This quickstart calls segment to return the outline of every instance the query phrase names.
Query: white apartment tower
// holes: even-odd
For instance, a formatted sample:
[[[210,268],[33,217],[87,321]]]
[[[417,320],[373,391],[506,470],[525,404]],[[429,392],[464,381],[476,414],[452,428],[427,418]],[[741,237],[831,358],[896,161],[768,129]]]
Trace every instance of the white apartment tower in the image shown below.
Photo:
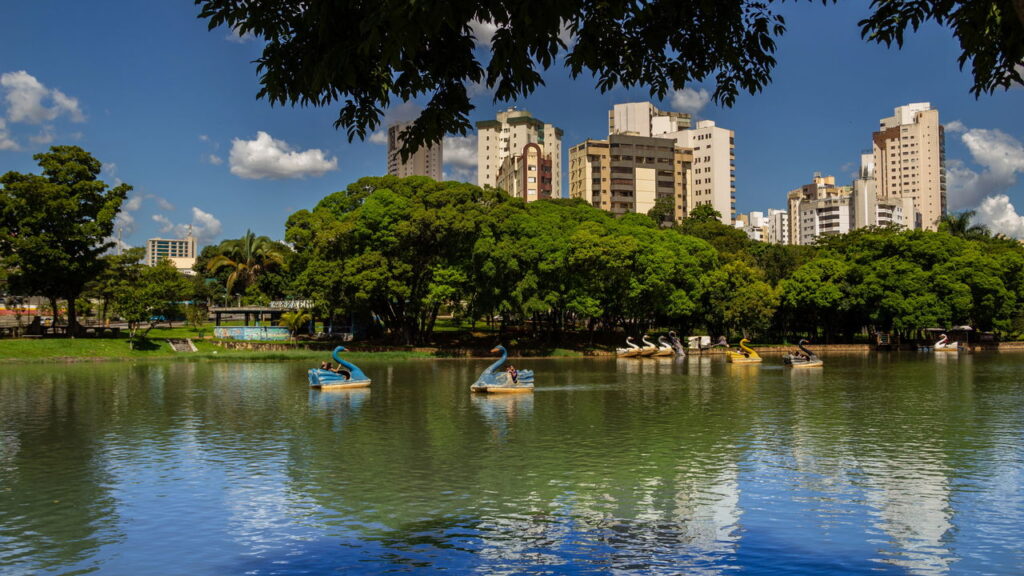
[[[478,151],[478,185],[496,187],[501,166],[507,157],[522,154],[526,144],[537,144],[540,148],[539,154],[551,157],[551,198],[562,198],[561,153],[562,130],[535,118],[527,110],[519,110],[514,107],[498,113],[496,120],[477,121]]]
[[[735,219],[735,173],[734,132],[716,126],[712,120],[698,121],[695,129],[666,133],[660,137],[674,138],[679,146],[692,149],[692,184],[688,190],[686,206],[689,211],[699,205],[710,205],[721,214],[722,223],[732,225]]]
[[[683,113],[661,111],[649,102],[617,103],[609,113],[609,135],[616,134],[622,134],[648,137],[661,135],[684,130],[691,128],[691,115]]]
[[[768,211],[765,240],[769,243],[776,244],[790,244],[789,229],[789,219],[787,210],[769,209]]]
[[[403,142],[402,132],[411,126],[412,122],[398,122],[389,126],[387,141],[388,175],[403,177],[418,175],[427,176],[439,182],[442,178],[443,148],[441,143],[422,146],[406,160],[402,160],[400,152]]]
[[[938,111],[932,108],[929,103],[913,103],[895,108],[894,116],[881,119],[879,131],[873,133],[873,164],[879,202],[891,205],[900,204],[907,218],[908,209],[912,204],[912,211],[920,214],[920,224],[915,226],[916,216],[907,222],[908,226],[936,230],[941,217],[946,214],[947,207],[944,153],[944,130],[939,121]]]
[[[861,166],[858,176],[853,182],[852,198],[854,217],[853,228],[857,229],[872,226],[897,226],[905,228],[920,228],[920,219],[914,217],[919,214],[915,211],[913,199],[909,197],[884,199],[878,195],[873,152],[866,152],[861,155]]]

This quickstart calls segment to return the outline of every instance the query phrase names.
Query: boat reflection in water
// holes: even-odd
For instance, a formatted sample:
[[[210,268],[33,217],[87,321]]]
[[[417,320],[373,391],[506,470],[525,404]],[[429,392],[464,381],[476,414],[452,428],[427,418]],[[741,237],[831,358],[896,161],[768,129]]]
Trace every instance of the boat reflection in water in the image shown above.
[[[491,394],[483,395],[474,393],[471,397],[473,406],[479,411],[488,424],[492,432],[492,439],[503,441],[507,439],[509,432],[517,421],[532,418],[534,406],[534,396],[530,394]]]

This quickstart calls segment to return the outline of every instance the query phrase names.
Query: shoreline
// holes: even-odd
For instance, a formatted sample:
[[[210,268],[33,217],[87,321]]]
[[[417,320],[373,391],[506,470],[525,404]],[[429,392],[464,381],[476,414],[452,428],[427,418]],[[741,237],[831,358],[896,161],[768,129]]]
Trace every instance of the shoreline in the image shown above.
[[[0,339],[0,365],[33,364],[48,362],[68,363],[89,362],[162,361],[192,362],[203,361],[248,361],[261,362],[304,359],[317,360],[328,356],[337,344],[324,342],[300,343],[216,341],[195,339],[197,352],[174,352],[164,338],[147,341],[145,350],[129,350],[125,339]],[[356,359],[484,359],[493,357],[488,347],[427,347],[368,345],[353,344],[354,348],[346,352],[344,356]],[[509,357],[525,359],[562,358],[616,358],[614,351],[594,348],[575,349],[523,347],[510,349]],[[869,344],[811,345],[812,351],[823,355],[836,354],[901,353],[920,353],[915,350],[877,350]],[[1004,342],[969,347],[963,353],[992,352],[1024,352],[1024,342]],[[780,356],[795,349],[795,345],[768,345],[753,348],[760,354],[771,357]],[[688,356],[722,356],[728,348],[716,348],[699,351],[688,351]],[[636,362],[667,357],[622,358]]]

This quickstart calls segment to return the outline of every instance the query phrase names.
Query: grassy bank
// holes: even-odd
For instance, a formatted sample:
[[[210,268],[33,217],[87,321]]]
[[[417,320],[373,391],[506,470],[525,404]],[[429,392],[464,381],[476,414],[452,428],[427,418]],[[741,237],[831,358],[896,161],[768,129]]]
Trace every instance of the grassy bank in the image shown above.
[[[0,363],[41,362],[160,360],[187,361],[266,361],[308,359],[312,362],[330,359],[330,351],[300,349],[267,351],[253,350],[226,350],[217,346],[213,341],[194,341],[198,351],[194,353],[175,353],[163,339],[151,339],[135,349],[131,348],[127,340],[123,339],[12,339],[0,340]],[[406,351],[389,351],[385,352],[354,352],[345,354],[346,358],[402,359],[431,357],[431,353]]]

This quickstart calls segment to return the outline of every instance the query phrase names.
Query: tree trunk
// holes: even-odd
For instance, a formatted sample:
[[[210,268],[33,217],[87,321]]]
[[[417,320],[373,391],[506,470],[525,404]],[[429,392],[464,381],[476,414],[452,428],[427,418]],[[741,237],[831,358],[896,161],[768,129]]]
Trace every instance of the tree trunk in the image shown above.
[[[67,328],[69,337],[74,338],[77,331],[77,314],[75,296],[73,295],[67,295],[68,309],[68,326]]]
[[[47,299],[50,301],[52,314],[51,321],[51,328],[55,328],[57,324],[57,320],[59,315],[58,300],[58,296],[47,296]]]
[[[1014,0],[1013,4],[1022,27],[1024,27],[1024,0]]]

